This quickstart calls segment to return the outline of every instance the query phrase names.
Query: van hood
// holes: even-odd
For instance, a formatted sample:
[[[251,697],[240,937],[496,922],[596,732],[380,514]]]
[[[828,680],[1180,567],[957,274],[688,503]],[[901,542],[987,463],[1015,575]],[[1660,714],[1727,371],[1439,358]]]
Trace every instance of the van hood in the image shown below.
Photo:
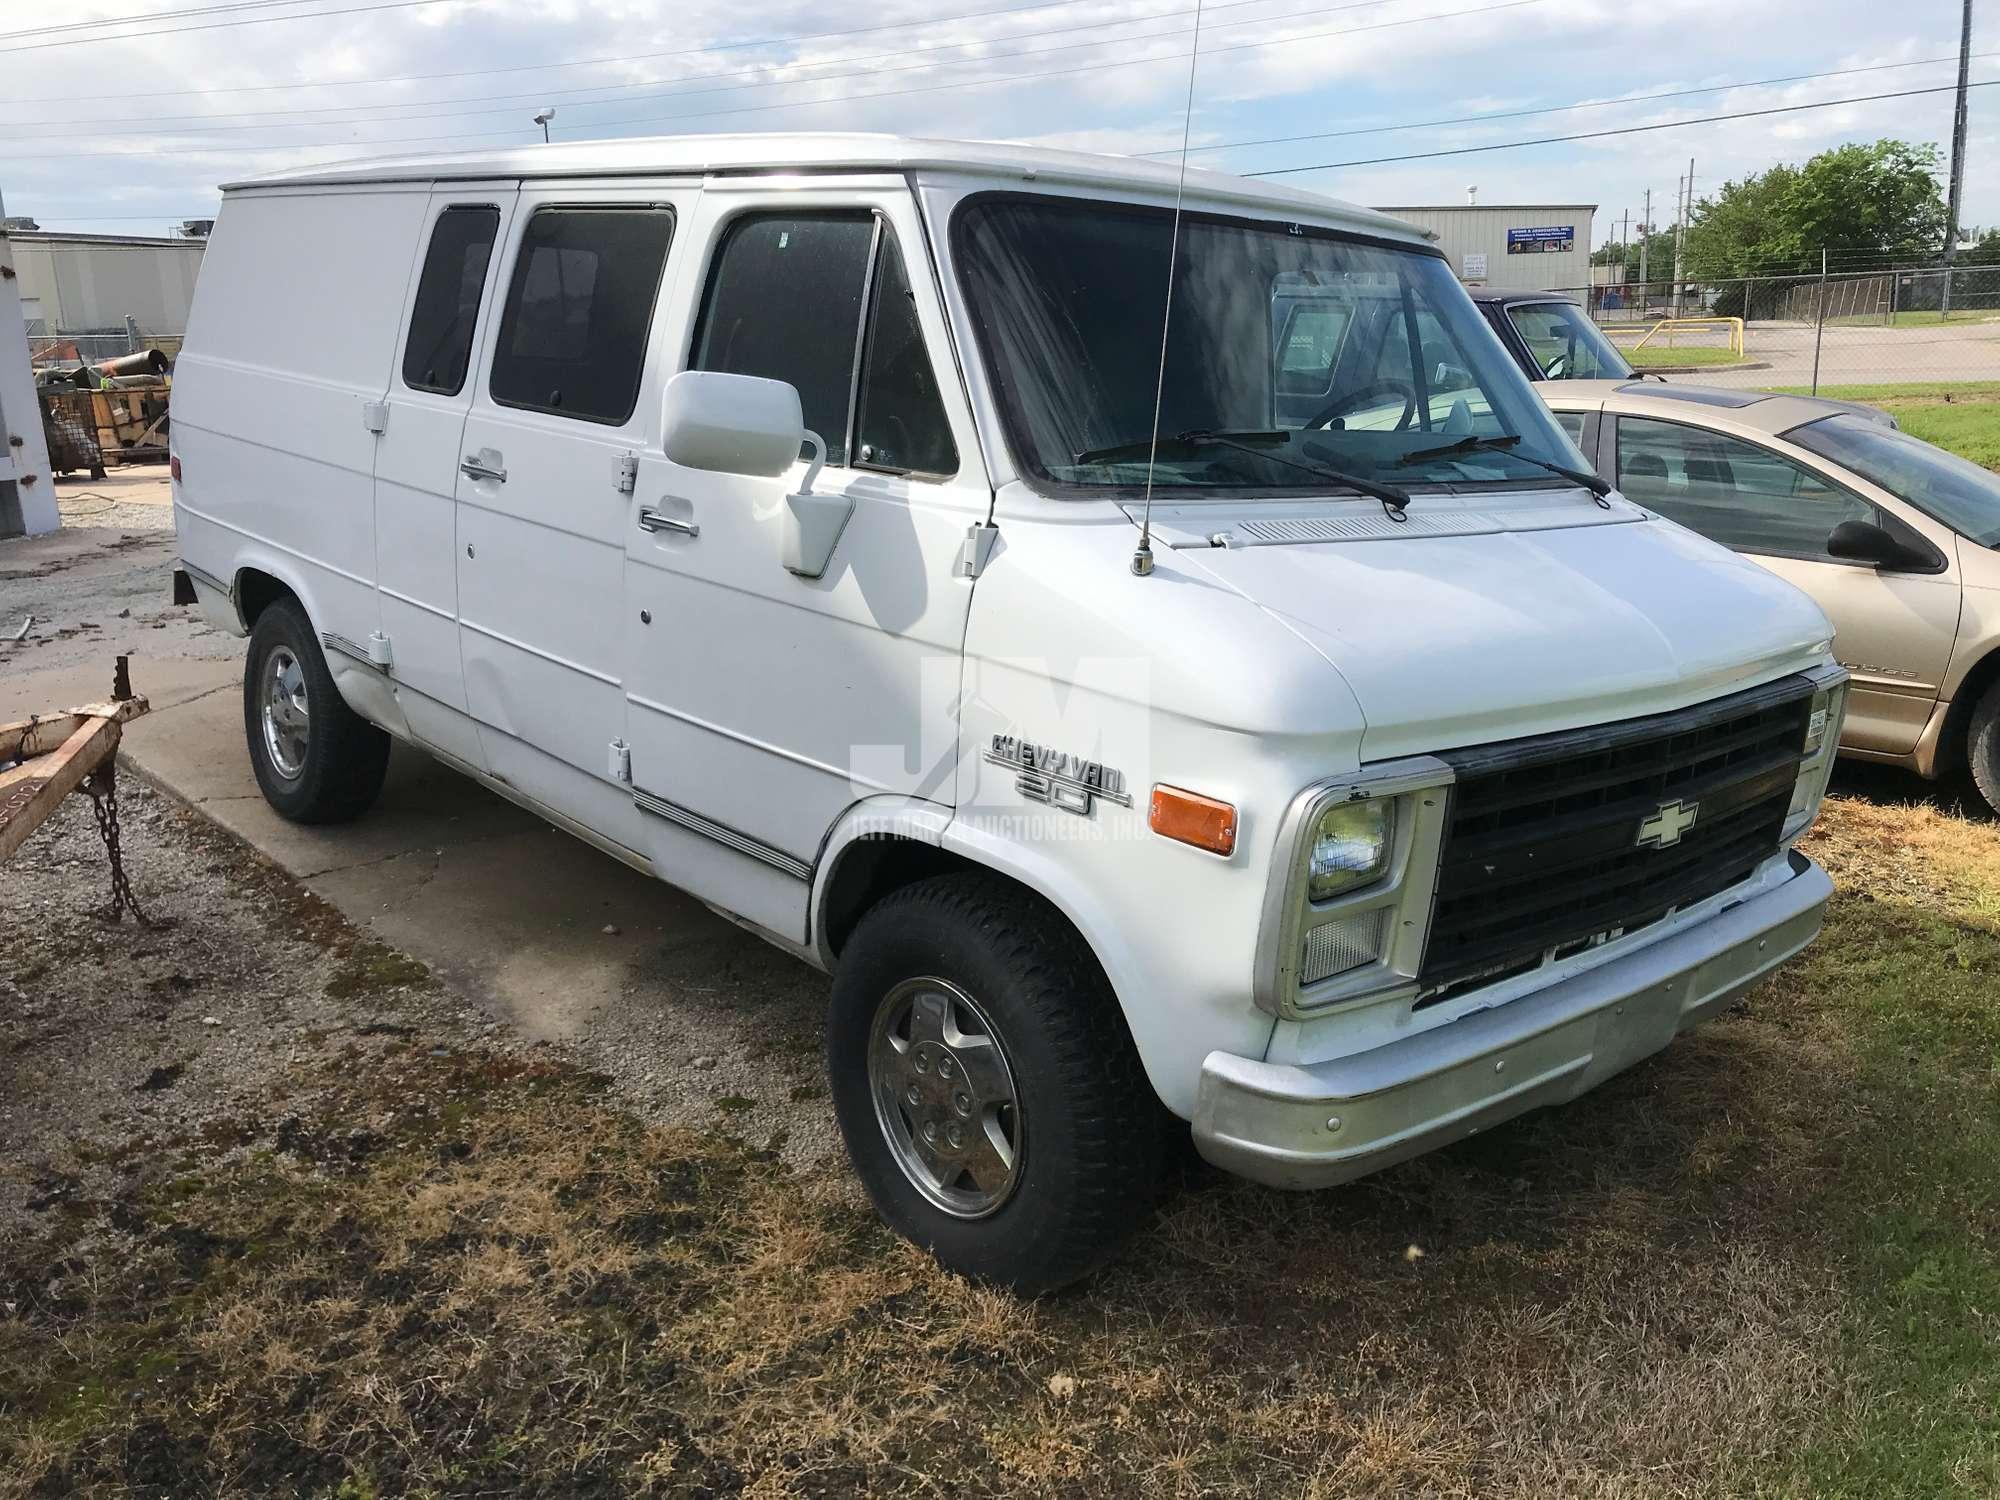
[[[1602,512],[1581,495],[1559,509],[1543,493],[1524,514],[1481,500],[1478,519],[1498,525],[1467,530],[1462,506],[1412,507],[1401,535],[1356,514],[1354,540],[1236,544],[1259,529],[1228,516],[1229,546],[1207,544],[1155,511],[1154,534],[1176,544],[1175,559],[1244,596],[1316,650],[1350,686],[1366,719],[1360,757],[1372,761],[1618,720],[1691,704],[1824,662],[1834,629],[1815,603],[1797,588],[1708,540],[1619,500]],[[1204,520],[1213,532],[1226,518],[1212,510]],[[1333,502],[1318,514],[1338,514],[1353,502]]]

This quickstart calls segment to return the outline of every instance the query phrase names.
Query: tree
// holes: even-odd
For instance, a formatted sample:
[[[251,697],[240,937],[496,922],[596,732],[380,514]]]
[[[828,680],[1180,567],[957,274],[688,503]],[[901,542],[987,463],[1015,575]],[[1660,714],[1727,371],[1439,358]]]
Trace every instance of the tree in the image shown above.
[[[1863,254],[1887,254],[1915,259],[1937,253],[1945,230],[1945,207],[1936,174],[1941,160],[1936,146],[1884,139],[1871,144],[1851,144],[1818,154],[1797,168],[1785,164],[1725,185],[1720,192],[1697,203],[1690,217],[1686,251],[1686,275],[1703,280],[1817,271],[1822,250],[1837,260]]]

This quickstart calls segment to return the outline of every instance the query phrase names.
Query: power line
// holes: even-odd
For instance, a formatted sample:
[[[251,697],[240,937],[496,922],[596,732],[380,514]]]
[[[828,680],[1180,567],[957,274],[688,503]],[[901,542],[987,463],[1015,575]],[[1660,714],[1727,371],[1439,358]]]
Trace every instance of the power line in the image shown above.
[[[88,95],[62,94],[21,97],[4,101],[13,104],[84,102],[280,91],[307,88],[367,87],[581,67],[610,65],[736,50],[749,50],[965,20],[1103,2],[1099,0],[1033,0],[1033,3],[785,37],[718,43],[696,48],[570,60],[565,62],[524,64],[420,74],[396,75],[367,79],[308,79],[282,83]]]
[[[1619,128],[1355,160],[1259,170],[1240,175],[1259,178],[1352,167],[1459,156],[1551,144],[1629,135],[1686,126],[1715,123],[1957,91],[1955,84],[1744,111]],[[1974,88],[1992,86],[2000,80],[1989,80],[1970,84]]]
[[[765,64],[741,70],[649,79],[577,90],[547,90],[513,96],[474,95],[447,100],[410,101],[229,112],[183,116],[128,116],[33,123],[34,128],[70,134],[77,126],[131,124],[175,134],[227,132],[432,119],[467,118],[515,113],[509,102],[543,102],[585,108],[634,100],[579,100],[578,95],[654,89],[684,83],[704,83],[711,79],[746,78],[801,67],[830,67],[877,62],[916,55],[1025,41],[1171,18],[1193,12],[1183,8],[1140,17],[1125,17],[997,37],[902,48],[892,52],[832,59],[822,64]],[[696,89],[661,89],[659,97],[682,97],[758,87],[791,87],[913,69],[1057,53],[1068,50],[1188,35],[1189,28],[1014,52],[999,52],[905,68],[868,68],[853,72]],[[267,125],[174,125],[176,120],[247,119],[276,115],[333,114],[394,109],[426,109],[432,112],[379,116],[336,121],[282,121]],[[1219,26],[1243,26],[1377,8],[1396,0],[1356,0],[1348,5],[1321,5]],[[1223,4],[1207,7],[1208,12],[1268,4],[1273,0],[1228,0]],[[463,102],[508,106],[462,110],[450,107]],[[45,138],[25,135],[0,138],[26,140]],[[100,130],[96,134],[126,133]]]
[[[1194,153],[1211,153],[1241,148],[1363,136],[1415,129],[1444,127],[1646,103],[1691,96],[1937,64],[1957,62],[1957,55],[1748,81],[1573,104],[1297,135],[1250,139],[1191,147]],[[1146,156],[1172,155],[1171,149],[1137,153]],[[2000,52],[1973,54],[1976,59],[2000,58]]]
[[[104,41],[121,41],[282,22],[328,18],[368,12],[406,9],[441,4],[472,3],[472,0],[376,0],[377,3],[281,16],[248,17],[208,22],[193,26],[160,28],[148,31],[123,32],[100,36],[70,37],[16,47],[0,46],[0,54],[17,54],[58,47],[76,47]]]
[[[655,124],[839,104],[1005,84],[1183,60],[1188,54],[1176,51],[1152,56],[917,86],[909,88],[662,115],[628,117],[599,121],[600,125]],[[161,147],[95,151],[9,155],[9,163],[137,156],[169,156],[236,155],[274,151],[298,152],[468,140],[514,139],[519,131],[474,131],[410,137],[366,137],[356,140],[231,147],[218,152],[213,146],[184,149]],[[1431,22],[1477,16],[1539,4],[1545,0],[1502,0],[1496,3],[1458,11],[1435,13],[1362,27],[1343,27],[1204,50],[1204,55],[1288,45],[1321,37],[1340,37]],[[964,62],[935,66],[966,66]]]
[[[0,42],[39,36],[101,29],[114,26],[164,20],[181,20],[216,14],[265,9],[308,3],[308,0],[235,0],[235,3],[207,5],[189,8],[154,11],[116,16],[102,16],[92,20],[0,32]]]

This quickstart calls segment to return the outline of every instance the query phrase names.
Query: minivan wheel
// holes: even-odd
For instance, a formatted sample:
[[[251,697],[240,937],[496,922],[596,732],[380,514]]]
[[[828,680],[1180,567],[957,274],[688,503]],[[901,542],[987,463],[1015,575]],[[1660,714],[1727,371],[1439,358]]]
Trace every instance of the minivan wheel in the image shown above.
[[[1986,691],[1974,707],[1968,727],[1967,757],[1972,777],[1981,796],[1993,811],[2000,814],[2000,681],[1996,681]]]
[[[1144,1075],[1118,1007],[1092,955],[1066,922],[1037,898],[986,876],[972,873],[934,877],[894,892],[862,917],[841,955],[829,1013],[828,1054],[833,1101],[851,1160],[882,1218],[953,1271],[1030,1296],[1055,1290],[1101,1266],[1145,1219],[1159,1199],[1172,1124]]]
[[[244,682],[245,730],[253,769],[264,797],[281,816],[301,824],[349,821],[372,806],[384,779],[389,749],[389,735],[352,712],[339,693],[302,607],[291,598],[273,601],[258,616],[250,636]]]

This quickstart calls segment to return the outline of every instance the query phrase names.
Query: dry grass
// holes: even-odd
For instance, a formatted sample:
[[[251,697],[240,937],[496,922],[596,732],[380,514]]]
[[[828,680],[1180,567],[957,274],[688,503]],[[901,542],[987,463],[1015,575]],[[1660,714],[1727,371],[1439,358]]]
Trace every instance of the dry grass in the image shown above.
[[[1857,964],[1949,964],[1993,937],[2000,869],[1995,832],[1929,811],[1839,802],[1816,844],[1850,888],[1822,951],[1726,1018],[1570,1108],[1531,1118],[1339,1193],[1289,1198],[1199,1171],[1122,1262],[1079,1293],[1028,1307],[948,1277],[879,1228],[846,1178],[790,1179],[767,1157],[725,1141],[640,1127],[589,1079],[556,1068],[410,1049],[335,1089],[281,1150],[155,1188],[124,1212],[119,1253],[101,1227],[67,1224],[0,1257],[0,1494],[119,1492],[475,1493],[1656,1496],[1975,1488],[1993,1480],[1989,1310],[1958,1331],[1964,1357],[1926,1385],[1893,1320],[1966,1319],[1963,1299],[1940,1302],[1869,1226],[1887,1213],[1916,1214],[1942,1284],[1990,1260],[1990,1202],[1976,1191],[1944,1197],[1940,1161],[1884,1151],[1883,1127],[1910,1107],[1866,1049],[1934,1024],[1886,1018],[1853,992]],[[1933,1095],[1970,1063],[1957,1044],[1920,1057]],[[1989,957],[1980,948],[1960,990],[1931,998],[1960,1019]],[[1901,1426],[1912,1433],[1903,1469],[1875,1462]]]

